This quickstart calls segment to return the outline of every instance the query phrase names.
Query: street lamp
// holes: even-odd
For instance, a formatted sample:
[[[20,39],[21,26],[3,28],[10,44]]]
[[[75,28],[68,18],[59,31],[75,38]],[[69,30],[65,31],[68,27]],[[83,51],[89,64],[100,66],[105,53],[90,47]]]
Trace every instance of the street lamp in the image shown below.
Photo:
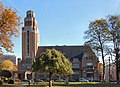
[[[94,80],[94,66],[93,68],[93,82]]]
[[[109,84],[110,82],[110,56],[109,58]]]
[[[83,75],[84,74],[83,76],[85,79],[86,75],[85,77],[86,71],[84,69],[83,73],[84,71]]]

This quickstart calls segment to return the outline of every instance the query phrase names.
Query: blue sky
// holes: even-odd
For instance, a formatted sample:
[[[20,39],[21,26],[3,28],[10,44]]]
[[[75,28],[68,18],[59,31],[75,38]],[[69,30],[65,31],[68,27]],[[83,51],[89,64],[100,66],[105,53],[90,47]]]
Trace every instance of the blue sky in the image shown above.
[[[84,34],[84,33],[88,28],[88,26],[90,22],[96,19],[104,18],[108,15],[119,15],[120,13],[120,0],[3,0],[4,5],[8,7],[11,7],[18,10],[18,15],[21,16],[21,21],[23,21],[27,10],[32,10],[35,12],[38,25],[40,33],[40,45],[79,45],[83,45],[85,41],[83,38]],[[21,58],[22,54],[22,48],[21,35],[20,33],[20,38],[13,38],[13,41],[15,45],[14,49],[14,53],[16,56]],[[21,27],[23,26],[22,24]]]

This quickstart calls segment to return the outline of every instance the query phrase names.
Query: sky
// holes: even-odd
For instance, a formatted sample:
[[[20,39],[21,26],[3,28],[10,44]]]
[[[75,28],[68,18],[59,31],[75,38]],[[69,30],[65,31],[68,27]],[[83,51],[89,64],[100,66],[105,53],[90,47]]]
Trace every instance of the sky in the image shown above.
[[[21,17],[21,21],[22,23],[24,19],[26,14],[26,11],[31,10],[35,12],[36,17],[40,34],[40,44],[38,45],[44,46],[49,45],[83,45],[85,41],[83,38],[84,36],[84,32],[89,29],[88,28],[90,21],[94,21],[95,19],[99,19],[104,18],[108,15],[120,15],[120,0],[2,0],[3,3],[5,7],[10,7],[13,9],[17,9],[19,17],[20,15]],[[16,55],[17,58],[21,58],[22,56],[22,44],[21,33],[19,38],[12,38],[14,45],[14,53],[12,54]],[[24,25],[21,25],[21,29],[23,26]],[[19,31],[21,32],[22,29]]]

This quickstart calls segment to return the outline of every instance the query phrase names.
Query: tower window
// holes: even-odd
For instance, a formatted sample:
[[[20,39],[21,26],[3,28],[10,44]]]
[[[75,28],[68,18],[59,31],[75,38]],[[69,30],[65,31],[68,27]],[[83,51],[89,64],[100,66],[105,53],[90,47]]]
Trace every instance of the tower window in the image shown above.
[[[32,26],[32,22],[30,21],[25,21],[25,26]]]
[[[30,33],[28,29],[27,32],[27,53],[29,57],[29,49],[30,51],[29,46],[29,33]]]
[[[27,43],[29,43],[29,38],[27,38]]]
[[[29,30],[27,30],[27,38],[29,38]]]

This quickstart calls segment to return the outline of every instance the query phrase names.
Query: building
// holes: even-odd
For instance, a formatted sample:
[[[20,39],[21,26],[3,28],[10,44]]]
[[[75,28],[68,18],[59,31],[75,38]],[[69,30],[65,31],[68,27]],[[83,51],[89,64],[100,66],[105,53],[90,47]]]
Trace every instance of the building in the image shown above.
[[[16,56],[14,55],[3,55],[1,56],[0,57],[0,62],[4,61],[5,60],[10,60],[12,62],[14,62],[12,63],[16,65]]]
[[[110,65],[108,64],[106,65],[105,70],[105,81],[108,82],[110,81],[108,80],[112,81],[116,81],[116,64],[114,63],[110,63]]]
[[[94,53],[89,47],[85,46],[53,46],[38,46],[39,40],[39,33],[37,25],[37,21],[36,21],[34,12],[30,10],[26,12],[26,16],[24,20],[24,27],[22,29],[22,60],[20,59],[18,59],[18,73],[19,79],[31,79],[32,77],[32,70],[31,72],[33,58],[37,57],[41,53],[47,49],[50,49],[55,48],[55,49],[60,51],[71,61],[73,66],[74,74],[70,76],[71,79],[75,79],[76,81],[80,78],[83,77],[89,79],[89,80],[98,79],[98,60],[95,55]],[[36,76],[37,78],[42,79],[48,78],[48,74],[46,73],[47,74],[38,73]]]

